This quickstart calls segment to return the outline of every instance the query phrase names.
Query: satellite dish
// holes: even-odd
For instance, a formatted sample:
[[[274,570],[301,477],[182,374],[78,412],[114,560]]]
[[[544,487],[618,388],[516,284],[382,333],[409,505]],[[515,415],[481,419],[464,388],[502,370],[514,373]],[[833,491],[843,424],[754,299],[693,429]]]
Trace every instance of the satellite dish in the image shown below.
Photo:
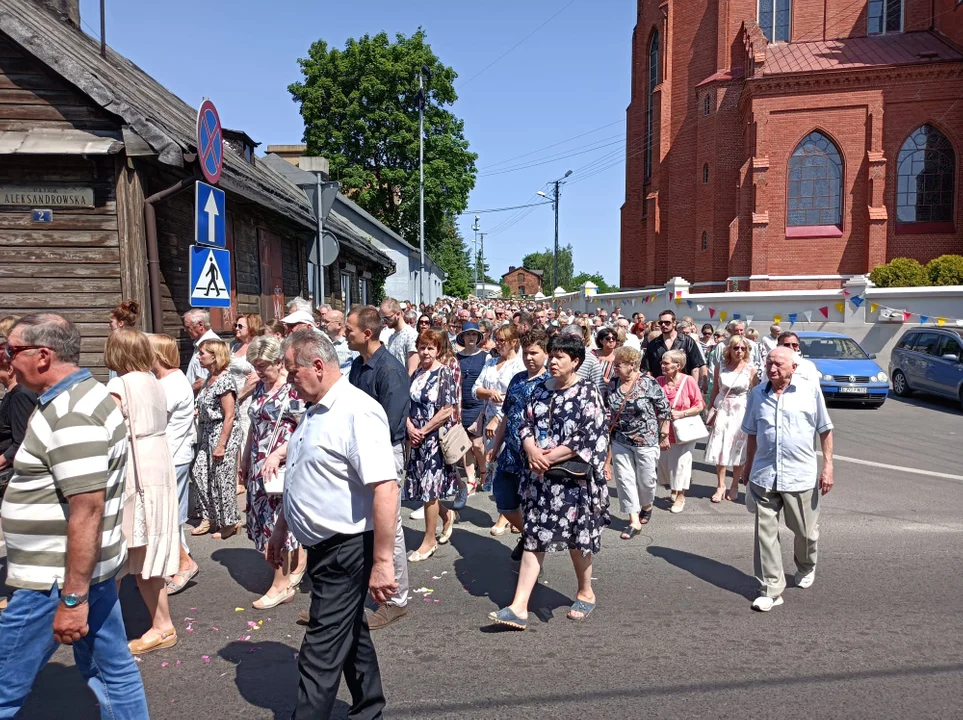
[[[329,231],[322,232],[321,243],[321,266],[328,266],[335,262],[340,252],[340,245],[335,235]]]

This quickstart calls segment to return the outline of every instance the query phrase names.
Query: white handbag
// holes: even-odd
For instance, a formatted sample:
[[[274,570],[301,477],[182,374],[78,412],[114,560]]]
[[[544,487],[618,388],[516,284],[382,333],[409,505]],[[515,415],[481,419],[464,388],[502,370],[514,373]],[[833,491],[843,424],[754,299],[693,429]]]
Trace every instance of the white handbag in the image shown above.
[[[269,479],[262,475],[262,482],[266,495],[282,495],[284,490],[286,469],[283,465],[278,467],[276,475]],[[270,455],[280,433],[280,430],[284,415],[288,407],[288,399],[286,398],[282,405],[268,446]]]
[[[676,443],[681,444],[699,441],[707,438],[709,434],[708,430],[700,415],[696,415],[672,420],[672,425]],[[683,380],[680,384],[676,392],[675,398],[672,404],[672,409],[675,409],[685,383],[691,379],[688,375],[684,375]]]

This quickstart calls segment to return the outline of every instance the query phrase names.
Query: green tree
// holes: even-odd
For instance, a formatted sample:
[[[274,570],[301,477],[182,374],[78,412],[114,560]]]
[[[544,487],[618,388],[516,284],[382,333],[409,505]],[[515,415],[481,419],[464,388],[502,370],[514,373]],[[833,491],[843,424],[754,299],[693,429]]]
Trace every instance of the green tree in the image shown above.
[[[513,294],[511,289],[504,281],[501,285],[501,290],[502,298],[511,298]]]
[[[302,79],[287,88],[299,106],[305,127],[303,139],[310,153],[328,158],[331,177],[341,181],[344,194],[415,245],[419,236],[419,70],[425,65],[433,74],[426,86],[425,123],[425,242],[427,252],[451,275],[459,275],[471,258],[452,246],[450,226],[467,205],[468,196],[475,183],[477,154],[470,152],[462,121],[446,108],[458,100],[453,85],[457,72],[440,62],[427,43],[423,28],[409,37],[398,33],[393,43],[385,32],[348,40],[343,50],[332,48],[322,39],[311,44],[307,57],[299,59]],[[460,268],[446,262],[463,262]]]
[[[608,284],[600,272],[592,273],[581,272],[572,278],[572,287],[566,289],[572,291],[578,290],[583,287],[585,282],[590,281],[597,285],[599,293],[606,293],[617,292],[620,288]]]
[[[555,288],[560,285],[567,290],[572,290],[571,284],[574,272],[573,257],[573,250],[571,244],[559,248],[559,282],[554,275],[554,251],[548,248],[543,252],[531,253],[523,257],[522,266],[530,270],[542,270],[543,292],[547,295],[552,295]]]
[[[446,295],[462,298],[466,297],[473,292],[473,277],[470,262],[470,253],[463,240],[457,227],[454,223],[449,223],[445,230],[445,234],[432,256],[437,263],[446,271],[447,277],[443,285],[443,290]]]

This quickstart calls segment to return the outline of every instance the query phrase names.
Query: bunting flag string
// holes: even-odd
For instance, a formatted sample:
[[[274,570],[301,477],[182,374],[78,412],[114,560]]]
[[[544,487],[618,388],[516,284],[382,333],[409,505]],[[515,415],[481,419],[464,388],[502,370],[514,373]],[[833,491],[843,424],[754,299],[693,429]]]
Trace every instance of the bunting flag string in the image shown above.
[[[790,323],[790,327],[792,327],[796,322],[798,315],[797,313],[789,313],[788,316]]]
[[[855,307],[859,308],[863,304],[865,300],[860,296],[854,296],[849,299],[854,305]]]
[[[812,312],[811,310],[807,310],[803,313],[804,315],[807,323],[812,322]]]
[[[746,318],[746,322],[747,326],[751,325],[752,321],[753,321],[754,315],[747,315]]]
[[[726,318],[728,317],[728,313],[726,311],[722,311],[721,313],[720,311],[720,320],[721,322],[725,322]]]
[[[870,313],[875,313],[879,306],[877,303],[870,303]]]
[[[774,318],[774,324],[780,324],[782,319],[782,315],[775,315]]]
[[[842,301],[835,304],[835,307],[838,312],[842,314],[845,312],[845,302],[842,302]]]
[[[823,313],[824,318],[828,319],[829,315],[829,306],[819,307],[819,311],[822,315]]]
[[[709,309],[710,319],[714,318],[716,311],[716,309],[711,307]]]

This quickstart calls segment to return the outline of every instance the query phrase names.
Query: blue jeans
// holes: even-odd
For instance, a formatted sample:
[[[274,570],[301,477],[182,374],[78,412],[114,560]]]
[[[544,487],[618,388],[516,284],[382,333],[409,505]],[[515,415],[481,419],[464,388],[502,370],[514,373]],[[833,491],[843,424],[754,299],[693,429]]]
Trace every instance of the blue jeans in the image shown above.
[[[144,688],[140,673],[128,647],[115,580],[112,578],[89,587],[88,635],[73,645],[76,665],[96,696],[104,720],[143,720],[149,717]],[[0,616],[0,719],[12,718],[18,713],[36,678],[58,647],[53,637],[52,625],[61,595],[55,584],[48,592],[23,589],[15,590],[6,610]]]

